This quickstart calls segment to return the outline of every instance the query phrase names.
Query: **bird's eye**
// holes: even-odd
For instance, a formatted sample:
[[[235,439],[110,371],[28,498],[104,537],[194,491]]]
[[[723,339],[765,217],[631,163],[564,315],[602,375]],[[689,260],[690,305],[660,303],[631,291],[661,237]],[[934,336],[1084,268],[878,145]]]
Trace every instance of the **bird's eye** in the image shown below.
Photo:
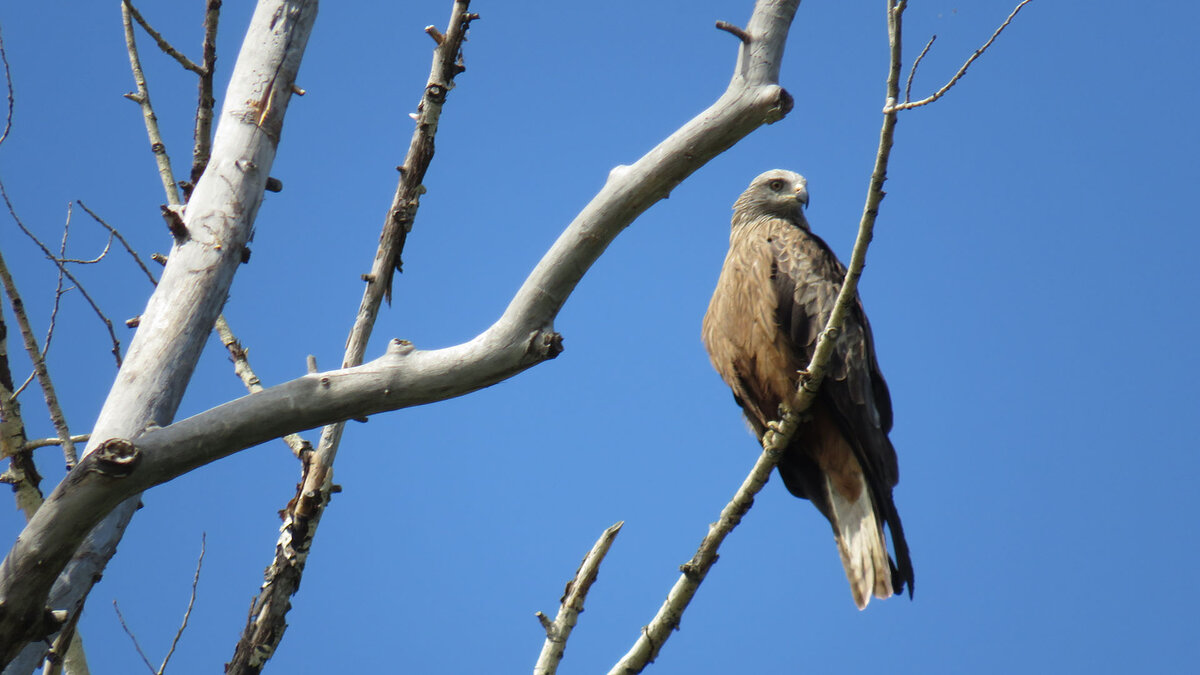
[[[784,184],[783,180],[776,179],[769,182],[769,188],[773,191],[778,192],[783,189]]]

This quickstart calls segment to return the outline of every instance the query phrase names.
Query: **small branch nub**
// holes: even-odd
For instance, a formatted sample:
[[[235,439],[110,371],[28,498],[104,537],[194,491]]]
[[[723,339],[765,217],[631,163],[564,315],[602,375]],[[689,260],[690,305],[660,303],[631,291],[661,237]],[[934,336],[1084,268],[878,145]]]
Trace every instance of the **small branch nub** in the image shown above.
[[[752,37],[743,29],[735,25],[728,22],[719,20],[715,24],[716,28],[729,33],[737,37],[744,44],[749,45],[752,41]]]
[[[182,207],[178,206],[160,205],[160,210],[170,232],[178,240],[183,240],[188,238],[188,231],[182,216]]]

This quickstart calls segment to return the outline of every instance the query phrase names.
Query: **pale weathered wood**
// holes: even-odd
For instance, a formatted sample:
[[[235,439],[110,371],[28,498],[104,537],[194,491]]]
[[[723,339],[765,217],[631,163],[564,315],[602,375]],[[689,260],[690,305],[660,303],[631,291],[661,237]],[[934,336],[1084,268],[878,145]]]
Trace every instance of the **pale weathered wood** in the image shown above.
[[[124,369],[115,390],[129,391],[106,404],[92,442],[93,448],[107,439],[136,439],[136,445],[108,444],[108,456],[89,456],[57,487],[0,567],[0,642],[29,639],[46,629],[42,616],[50,582],[94,523],[125,499],[201,465],[281,435],[347,419],[450,398],[494,384],[558,354],[562,344],[553,329],[554,318],[585,272],[623,229],[699,167],[763,124],[779,120],[791,109],[792,99],[776,82],[783,46],[798,0],[759,0],[747,32],[756,39],[739,45],[738,62],[729,88],[714,104],[630,166],[613,168],[604,186],[554,243],[495,324],[466,344],[427,352],[395,339],[384,356],[360,366],[307,375],[171,425],[142,432],[153,421],[168,423],[175,405],[161,406],[156,397],[176,402],[187,377],[167,377],[148,366],[174,355],[190,369],[198,350],[157,344],[151,360],[138,340],[143,333],[167,330],[163,322],[184,321],[153,298],[129,353],[148,382],[130,382]],[[185,246],[202,262],[219,267],[239,257],[245,231],[227,229],[232,220],[248,225],[258,201],[274,147],[236,159],[221,152],[233,144],[235,131],[275,139],[282,119],[272,107],[285,103],[292,81],[280,70],[276,76],[260,73],[255,90],[232,90],[243,80],[235,74],[215,143],[213,162],[193,197],[186,219],[194,240],[173,250],[171,266]],[[181,295],[181,304],[202,303],[208,320],[186,330],[171,328],[181,338],[202,340],[216,316],[223,293]],[[227,212],[196,206],[215,198],[214,171],[245,183],[252,175],[257,191],[252,195],[225,194]],[[260,101],[265,91],[283,98],[265,106],[231,106],[229,102]],[[116,542],[121,528],[104,528],[105,541]],[[69,599],[55,595],[49,607],[69,606]],[[316,3],[271,3],[288,9]],[[217,231],[231,238],[217,250]],[[188,266],[204,275],[218,274],[214,269]],[[256,128],[255,118],[266,112],[263,129]],[[117,512],[127,521],[130,501]]]
[[[318,9],[316,0],[261,0],[253,16],[226,95],[208,168],[196,187],[183,218],[187,233],[177,238],[164,273],[141,318],[140,326],[98,419],[87,449],[90,454],[110,438],[133,438],[149,426],[170,424],[206,339],[225,300],[257,212],[276,149],[292,87]],[[60,485],[35,516],[0,568],[0,664],[8,664],[27,643],[56,630],[46,606],[75,611],[114,550],[136,505],[136,492],[103,489],[129,466],[90,455]],[[75,485],[95,488],[78,491],[95,499],[93,515],[82,519],[64,518],[64,502],[74,502]],[[35,666],[40,647],[33,645],[12,672],[27,672]],[[74,559],[56,584],[55,579],[74,554]],[[93,530],[97,517],[109,515]]]

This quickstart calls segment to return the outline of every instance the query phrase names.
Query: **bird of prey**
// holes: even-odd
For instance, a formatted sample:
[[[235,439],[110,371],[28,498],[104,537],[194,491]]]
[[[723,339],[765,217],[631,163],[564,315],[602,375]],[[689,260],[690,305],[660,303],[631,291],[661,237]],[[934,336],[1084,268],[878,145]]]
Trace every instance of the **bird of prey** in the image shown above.
[[[771,170],[756,177],[734,204],[730,247],[702,326],[702,337],[714,367],[729,387],[759,440],[784,403],[792,407],[801,370],[806,369],[835,302],[847,270],[824,241],[812,233],[803,211],[809,201],[805,177],[788,170]],[[872,595],[883,599],[907,589],[912,595],[913,569],[891,489],[898,483],[898,460],[888,435],[893,423],[890,396],[876,360],[871,330],[860,302],[856,301],[849,311],[818,394],[777,466],[786,489],[797,497],[810,500],[830,522],[856,607],[865,609]],[[884,534],[885,523],[891,533],[895,562],[890,558]]]

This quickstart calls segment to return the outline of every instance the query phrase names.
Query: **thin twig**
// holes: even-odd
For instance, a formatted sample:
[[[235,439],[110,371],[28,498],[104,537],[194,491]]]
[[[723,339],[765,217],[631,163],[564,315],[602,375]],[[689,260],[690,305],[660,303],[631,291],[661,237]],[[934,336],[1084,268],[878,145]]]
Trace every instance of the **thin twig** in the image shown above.
[[[938,36],[933,34],[919,55],[915,60],[911,68],[906,82],[904,103],[908,103],[911,99],[911,90],[915,74],[920,64],[929,51]]]
[[[0,278],[18,324],[26,351],[33,364],[34,370],[42,390],[51,420],[61,441],[67,468],[73,467],[78,459],[65,417],[59,402],[44,359],[43,359],[19,293],[1,254],[0,256]],[[0,182],[0,193],[4,185]]]
[[[80,207],[84,209],[95,221],[110,232],[110,236],[115,236],[125,249],[133,258],[139,267],[153,284],[157,283],[156,279],[138,254],[129,243],[121,234],[118,229],[109,224],[81,201],[77,201]]]
[[[177,206],[181,204],[177,186],[175,185],[169,157],[166,150],[151,103],[150,96],[138,54],[131,16],[132,7],[127,0],[123,0],[121,7],[126,45],[132,71],[137,89],[136,93],[124,95],[140,105],[152,150],[157,163],[160,177],[170,205]]]
[[[1032,0],[1022,0],[986,42],[969,57],[956,73],[943,87],[927,98],[913,102],[906,101],[902,103],[889,105],[884,111],[899,111],[923,106],[938,100],[948,92],[965,74],[970,65],[986,51],[1011,22],[1022,8]]]
[[[13,381],[8,355],[8,328],[0,311],[0,456],[9,458],[9,467],[0,477],[0,482],[11,484],[18,509],[22,511],[27,523],[42,503],[44,497],[40,489],[41,477],[37,470],[31,449],[27,448],[26,432],[24,426],[19,401],[12,395]]]
[[[97,257],[90,259],[82,259],[61,257],[57,258],[57,262],[65,263],[84,264],[82,265],[96,264],[100,262],[107,256],[114,238],[112,234],[110,234],[103,250],[99,253]]]
[[[247,358],[248,350],[243,347],[233,333],[223,315],[216,320],[215,328],[222,343],[226,348],[233,360],[235,373],[242,381],[244,385],[251,394],[264,390],[261,381],[253,370]],[[311,444],[300,435],[295,433],[284,436],[282,440],[287,444],[297,458],[304,458],[312,449]]]
[[[193,579],[189,601],[181,625],[172,641],[171,645],[158,670],[156,675],[163,675],[181,637],[187,627],[190,616],[196,599],[198,582],[200,577],[206,546],[206,533],[202,533],[201,550],[197,562],[196,570]]]
[[[217,55],[216,48],[216,41],[219,17],[222,0],[206,0],[202,62],[198,86],[199,90],[194,127],[193,161],[190,176],[190,182],[185,188],[185,195],[190,198],[191,189],[197,184],[209,161],[211,150],[213,111],[215,106],[213,85]]]
[[[552,623],[542,612],[535,613],[546,632],[546,639],[534,669],[534,675],[554,675],[565,651],[566,643],[577,622],[579,613],[583,611],[584,602],[592,584],[596,581],[600,565],[624,523],[621,521],[607,528],[584,558],[571,581],[567,585],[555,619]]]
[[[401,255],[419,205],[423,179],[434,154],[434,141],[443,105],[457,75],[464,70],[461,48],[470,24],[478,15],[469,13],[469,0],[454,0],[447,30],[434,49],[430,75],[418,105],[413,136],[400,173],[400,180],[387,215],[362,300],[344,352],[343,366],[360,365],[381,304],[385,298],[390,302],[392,275],[401,265]],[[309,550],[325,508],[334,490],[331,477],[344,426],[340,423],[324,427],[317,449],[304,457],[303,477],[295,495],[285,510],[281,536],[275,548],[275,556],[259,594],[252,603],[249,617],[227,668],[228,673],[258,673],[263,665],[262,654],[272,654],[283,636],[291,597],[298,589]]]
[[[65,277],[62,266],[59,266],[57,277],[55,295],[46,335],[41,350],[43,361],[47,357],[63,295],[71,289],[64,289],[63,282]],[[72,213],[71,206],[69,202],[67,216],[64,226],[58,261],[64,262]],[[13,392],[12,396],[19,396],[35,377],[35,372],[31,372],[20,386]]]
[[[15,105],[10,68],[2,35],[0,35],[0,62],[3,66],[5,83],[7,92],[7,111],[3,130],[0,134],[0,144],[2,144],[7,137],[11,129]]]
[[[163,52],[177,61],[183,68],[203,76],[203,69],[171,45],[160,33],[153,29],[129,0],[123,0],[123,4],[128,7],[129,12],[135,20],[156,43]]]
[[[770,424],[761,440],[763,451],[744,481],[708,532],[692,559],[681,567],[682,573],[653,619],[627,654],[609,671],[609,675],[626,675],[640,672],[656,658],[665,642],[678,627],[683,613],[716,559],[719,546],[753,505],[754,497],[766,483],[798,427],[800,416],[814,401],[847,313],[857,298],[857,288],[883,194],[882,187],[894,137],[896,112],[885,112],[876,159],[869,186],[868,195],[847,273],[830,316],[820,336],[809,364],[802,374],[793,409],[782,409],[781,419]],[[889,43],[891,47],[887,85],[887,98],[894,101],[899,89],[900,51],[900,17],[906,1],[888,0]]]
[[[4,201],[11,216],[23,233],[35,243],[42,251],[46,258],[54,262],[77,288],[99,318],[104,324],[108,332],[113,345],[112,352],[119,368],[121,364],[120,347],[120,342],[115,333],[112,322],[102,311],[83,285],[64,264],[59,262],[57,258],[43,242],[27,228],[15,212],[15,208],[7,194],[4,183],[0,180],[0,197]]]
[[[137,652],[145,664],[152,674],[158,675],[158,673],[152,665],[147,657],[134,633],[129,628],[119,608],[117,601],[114,599],[112,603],[118,617],[120,624],[133,643]]]
[[[27,441],[23,444],[22,449],[27,450],[33,450],[45,447],[62,445],[62,440],[58,438],[44,438]],[[90,438],[90,434],[82,434],[78,435],[74,435],[70,437],[72,442],[78,444],[84,443]]]

